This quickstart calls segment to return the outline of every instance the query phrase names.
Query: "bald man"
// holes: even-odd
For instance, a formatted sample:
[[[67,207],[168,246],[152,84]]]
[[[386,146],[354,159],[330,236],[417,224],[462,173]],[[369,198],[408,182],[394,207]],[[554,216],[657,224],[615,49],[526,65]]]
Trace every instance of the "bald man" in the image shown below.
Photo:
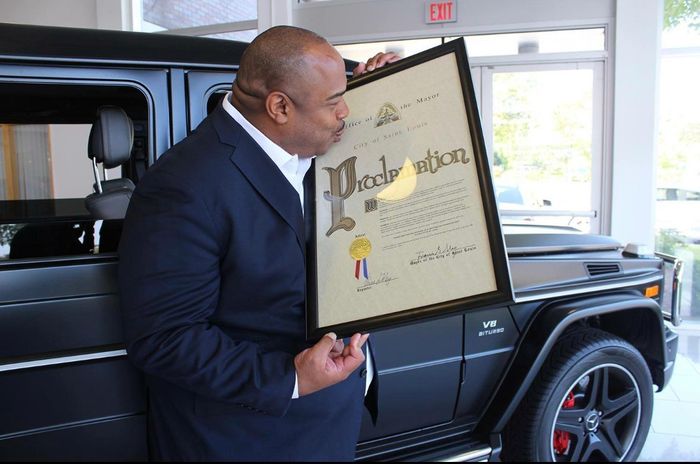
[[[323,155],[342,135],[349,110],[343,98],[346,87],[345,64],[336,50],[322,37],[302,29],[284,26],[270,29],[256,38],[246,49],[232,90],[191,135],[164,154],[137,185],[129,207],[120,244],[119,283],[128,356],[145,375],[149,389],[149,441],[152,458],[159,460],[329,460],[353,460],[359,432],[366,381],[359,368],[366,362],[362,349],[368,335],[354,334],[346,345],[331,332],[312,345],[305,341],[305,293],[304,178],[313,157]],[[357,75],[399,58],[393,54],[379,54],[355,68]]]

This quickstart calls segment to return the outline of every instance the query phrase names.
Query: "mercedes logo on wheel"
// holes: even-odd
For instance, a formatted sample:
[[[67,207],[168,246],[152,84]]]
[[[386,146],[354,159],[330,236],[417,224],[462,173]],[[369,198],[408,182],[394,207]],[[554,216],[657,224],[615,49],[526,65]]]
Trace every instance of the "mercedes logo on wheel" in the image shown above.
[[[585,421],[585,425],[587,430],[590,431],[595,431],[598,427],[600,423],[600,418],[598,412],[594,410],[595,411],[592,411],[586,416]]]

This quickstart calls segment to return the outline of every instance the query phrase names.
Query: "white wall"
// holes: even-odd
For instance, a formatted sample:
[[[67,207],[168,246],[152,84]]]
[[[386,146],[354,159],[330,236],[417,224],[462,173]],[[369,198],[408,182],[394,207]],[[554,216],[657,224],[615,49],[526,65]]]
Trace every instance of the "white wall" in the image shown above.
[[[89,124],[71,125],[57,124],[50,127],[51,164],[54,194],[54,198],[82,198],[92,193],[92,185],[95,181],[91,162],[87,155],[87,143],[91,127]]]
[[[293,20],[292,17],[292,0],[258,0],[258,34],[268,29],[273,26],[280,25],[291,25]]]
[[[131,0],[0,0],[0,22],[25,24],[105,29],[131,29],[130,8]]]
[[[605,22],[614,16],[614,0],[458,0],[457,13],[458,21],[454,23],[424,24],[425,0],[334,0],[295,4],[293,12],[293,25],[313,30],[334,43],[344,43],[391,39],[425,37],[492,32],[528,30]]]
[[[639,242],[654,246],[654,217],[656,156],[658,124],[658,70],[660,58],[660,42],[663,14],[663,0],[617,0],[615,45],[614,110],[612,173],[611,235],[625,242]]]
[[[13,23],[58,26],[94,28],[97,26],[96,13],[96,0],[20,0],[0,0],[0,21]]]

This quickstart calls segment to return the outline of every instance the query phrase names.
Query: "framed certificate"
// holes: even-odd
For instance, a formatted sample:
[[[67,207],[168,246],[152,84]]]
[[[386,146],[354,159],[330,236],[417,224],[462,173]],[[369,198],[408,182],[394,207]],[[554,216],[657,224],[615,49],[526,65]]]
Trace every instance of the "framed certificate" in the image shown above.
[[[349,81],[345,99],[350,109],[343,138],[327,153],[315,159],[312,209],[315,222],[308,250],[307,337],[314,340],[331,330],[342,336],[512,301],[512,292],[505,249],[464,42],[455,40]]]

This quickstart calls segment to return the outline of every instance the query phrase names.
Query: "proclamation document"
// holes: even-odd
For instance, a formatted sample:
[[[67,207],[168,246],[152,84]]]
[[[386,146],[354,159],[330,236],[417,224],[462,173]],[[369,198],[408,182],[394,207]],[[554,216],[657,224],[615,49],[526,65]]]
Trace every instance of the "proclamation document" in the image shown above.
[[[459,54],[451,52],[421,61],[358,86],[350,86],[345,96],[350,112],[343,137],[328,153],[315,159],[315,249],[313,255],[315,271],[311,330],[346,327],[351,332],[408,320],[468,303],[470,299],[481,302],[508,301],[512,298],[503,243],[475,103],[469,109],[463,79]],[[474,133],[480,138],[475,144]]]

